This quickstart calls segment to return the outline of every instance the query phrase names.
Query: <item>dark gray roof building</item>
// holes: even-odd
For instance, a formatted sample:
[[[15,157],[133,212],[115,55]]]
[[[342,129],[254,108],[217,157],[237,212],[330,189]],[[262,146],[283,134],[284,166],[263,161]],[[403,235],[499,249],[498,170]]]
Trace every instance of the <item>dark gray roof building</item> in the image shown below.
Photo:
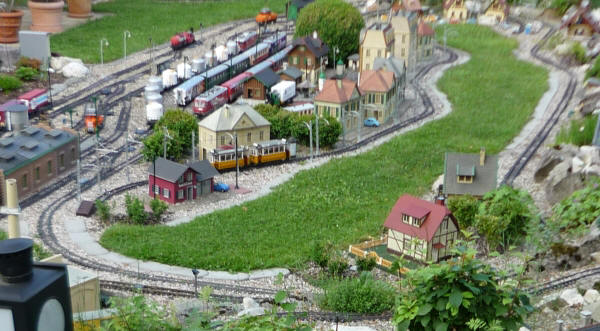
[[[266,69],[256,74],[254,77],[259,81],[266,87],[269,88],[276,84],[280,81],[280,77],[276,74],[275,74],[273,70],[269,68]]]
[[[444,183],[443,187],[444,194],[449,195],[464,195],[469,194],[473,196],[479,197],[496,188],[497,183],[498,155],[486,155],[485,151],[483,148],[479,154],[453,153],[445,153],[445,160]]]
[[[282,75],[286,75],[291,78],[295,80],[301,77],[302,75],[302,71],[297,68],[293,66],[288,66],[286,69],[281,72]]]
[[[313,38],[310,36],[303,37],[297,38],[293,40],[293,46],[302,45],[306,46],[311,53],[316,57],[320,57],[324,56],[328,54],[329,50],[328,46],[319,38]]]
[[[161,157],[157,157],[154,166],[153,162],[149,164],[148,171],[149,174],[170,182],[175,182],[190,168],[197,173],[197,180],[203,180],[214,177],[220,173],[206,160],[197,161],[190,164],[181,164]]]

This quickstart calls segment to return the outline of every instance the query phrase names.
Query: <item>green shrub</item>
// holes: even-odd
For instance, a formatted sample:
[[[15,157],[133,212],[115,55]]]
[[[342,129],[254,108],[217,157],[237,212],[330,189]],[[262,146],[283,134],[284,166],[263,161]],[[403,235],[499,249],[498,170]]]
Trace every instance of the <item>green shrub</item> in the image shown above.
[[[463,195],[461,196],[454,196],[448,199],[447,204],[449,209],[457,220],[461,229],[466,229],[471,226],[474,225],[476,216],[479,208],[480,203],[479,200],[470,195]]]
[[[561,15],[561,16],[565,14],[569,7],[573,6],[571,5],[576,5],[580,2],[577,0],[553,0],[550,5],[550,8],[552,8],[556,10],[557,14]]]
[[[0,89],[5,92],[14,90],[19,89],[22,85],[21,81],[18,79],[14,77],[5,75],[0,75]]]
[[[51,252],[46,250],[42,245],[35,243],[33,245],[33,254],[34,260],[39,261],[49,257],[53,255],[52,254]]]
[[[593,65],[586,71],[585,78],[586,79],[593,77],[597,78],[600,77],[600,56],[598,57],[596,57],[596,58]]]
[[[166,211],[168,209],[168,205],[163,201],[158,199],[154,199],[150,201],[150,206],[151,208],[153,213],[153,217],[154,217],[156,221],[160,221],[162,216]]]
[[[584,64],[588,61],[588,57],[586,55],[586,51],[582,44],[578,42],[574,42],[572,46],[571,51],[576,61],[580,64]]]
[[[16,70],[15,75],[16,77],[23,81],[30,81],[35,80],[38,76],[39,72],[35,69],[27,67],[20,67]]]
[[[110,206],[104,201],[100,200],[96,200],[95,203],[96,208],[99,216],[101,220],[105,222],[109,221],[110,217]]]
[[[579,228],[586,228],[600,216],[600,180],[596,178],[589,183],[585,188],[574,192],[574,193],[553,207],[553,214],[549,222],[553,226],[561,230],[575,230]]]
[[[343,312],[369,313],[376,314],[391,310],[394,304],[396,292],[392,286],[382,281],[376,281],[370,272],[364,272],[357,278],[351,278],[343,279],[330,285],[325,290],[325,294],[319,298],[319,305],[322,309]]]
[[[4,240],[8,238],[8,237],[7,233],[1,230],[0,231],[0,240]]]
[[[25,67],[34,69],[37,71],[39,71],[41,65],[41,61],[35,58],[21,57],[18,61],[16,65],[18,67]]]
[[[180,325],[175,315],[167,309],[165,309],[152,300],[146,298],[142,295],[137,295],[123,298],[115,297],[110,299],[111,308],[117,310],[116,318],[109,320],[106,326],[104,324],[102,330],[108,331],[139,330],[157,330],[170,331],[181,330]]]
[[[330,259],[327,266],[328,268],[328,272],[331,276],[336,277],[342,276],[345,271],[346,271],[348,267],[348,263],[344,258],[340,256],[336,256],[336,257]]]
[[[371,271],[376,265],[377,264],[375,258],[371,257],[364,258],[360,257],[356,260],[358,271]]]
[[[324,268],[328,266],[330,258],[333,248],[331,242],[315,242],[311,248],[310,257],[311,261],[312,261],[321,267]]]
[[[579,146],[586,145],[590,145],[593,140],[594,132],[597,121],[598,115],[592,115],[579,119],[575,119],[571,120],[568,127],[563,126],[560,130],[556,137],[556,144],[559,145],[563,143],[569,144],[573,144]]]
[[[148,216],[144,209],[143,202],[139,198],[130,196],[128,193],[125,198],[126,210],[130,221],[134,223],[139,225],[146,224],[148,219]]]

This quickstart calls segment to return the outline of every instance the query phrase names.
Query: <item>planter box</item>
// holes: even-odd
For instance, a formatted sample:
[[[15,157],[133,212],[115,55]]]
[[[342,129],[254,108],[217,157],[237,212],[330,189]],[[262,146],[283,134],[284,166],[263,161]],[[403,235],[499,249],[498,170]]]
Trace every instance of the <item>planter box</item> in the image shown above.
[[[11,12],[0,12],[0,43],[16,43],[19,41],[18,34],[19,29],[20,31],[21,20],[23,15],[22,11],[15,10]]]
[[[64,1],[54,2],[36,2],[31,0],[27,2],[30,9],[32,17],[32,24],[30,29],[36,31],[42,31],[54,33],[61,32],[63,31],[62,22],[62,12],[64,5]]]

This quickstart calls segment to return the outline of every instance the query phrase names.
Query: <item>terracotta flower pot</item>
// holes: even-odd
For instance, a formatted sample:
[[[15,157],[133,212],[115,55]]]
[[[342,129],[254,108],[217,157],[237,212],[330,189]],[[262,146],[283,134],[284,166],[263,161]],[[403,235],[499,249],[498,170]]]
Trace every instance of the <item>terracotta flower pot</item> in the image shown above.
[[[92,6],[91,0],[67,0],[68,10],[68,17],[79,18],[87,18],[91,16],[91,4]]]
[[[29,0],[28,3],[28,7],[30,8],[32,17],[32,24],[30,29],[36,31],[42,31],[54,33],[64,31],[61,23],[62,19],[62,12],[64,5],[64,1],[54,2],[38,2]]]
[[[23,12],[18,10],[10,12],[0,12],[0,43],[16,43],[19,41],[18,32],[20,28]]]

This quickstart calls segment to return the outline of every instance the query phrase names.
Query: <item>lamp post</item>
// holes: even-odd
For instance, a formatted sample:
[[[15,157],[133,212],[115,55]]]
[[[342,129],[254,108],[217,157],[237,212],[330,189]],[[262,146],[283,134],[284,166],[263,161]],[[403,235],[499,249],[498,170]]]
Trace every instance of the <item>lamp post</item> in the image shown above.
[[[239,189],[238,183],[239,171],[238,152],[238,143],[237,134],[235,131],[233,135],[227,132],[225,132],[225,133],[235,141],[234,150],[235,148],[235,152],[236,172],[236,182],[235,186],[236,190]]]
[[[309,131],[309,136],[310,154],[310,162],[314,161],[313,160],[313,154],[312,137],[312,122],[311,120],[309,125],[309,122],[302,122],[305,124]]]
[[[72,130],[73,128],[73,122],[72,117],[73,109],[71,108],[67,108],[69,109],[64,110],[69,113],[70,117],[70,126]]]
[[[333,66],[332,66],[335,70],[336,62],[336,54],[339,53],[339,48],[337,46],[333,46],[333,50],[332,48],[334,60],[333,62]]]
[[[193,273],[195,279],[194,286],[194,290],[196,297],[198,294],[197,287],[198,283],[197,283],[199,271],[196,269],[192,269],[192,273]]]
[[[166,127],[163,127],[164,131],[163,140],[163,158],[167,159],[166,155],[167,147],[167,139],[171,139],[172,140],[174,138],[169,135],[168,130]]]
[[[316,155],[318,156],[320,155],[319,144],[319,115],[317,112],[316,117]],[[326,118],[321,119],[327,123],[327,125],[331,125],[330,124]]]
[[[56,72],[50,66],[50,60],[48,60],[48,65],[47,70],[49,89],[48,87],[49,99],[49,103],[51,109],[53,106],[52,95],[51,76],[50,74]]]
[[[109,43],[107,39],[106,38],[102,38],[100,41],[100,51],[101,63],[103,66],[103,48],[104,46],[108,47],[109,45]]]
[[[131,35],[130,31],[126,30],[125,30],[123,34],[124,52],[124,60],[128,59],[127,58],[127,48],[126,40],[131,37]]]

